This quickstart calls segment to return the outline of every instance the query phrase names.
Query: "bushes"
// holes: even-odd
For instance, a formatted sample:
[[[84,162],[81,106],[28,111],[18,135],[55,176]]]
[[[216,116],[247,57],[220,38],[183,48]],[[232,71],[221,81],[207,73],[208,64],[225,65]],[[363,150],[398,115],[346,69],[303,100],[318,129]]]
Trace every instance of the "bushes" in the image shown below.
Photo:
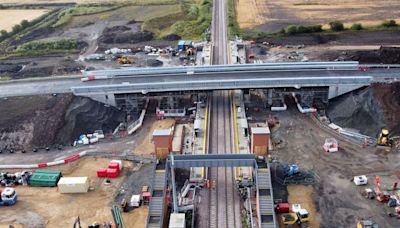
[[[1,38],[2,37],[6,37],[8,34],[6,30],[1,30],[0,33]]]
[[[298,34],[298,31],[297,26],[293,25],[290,25],[286,28],[285,33],[289,35],[293,35]]]
[[[35,41],[23,44],[23,45],[18,46],[17,50],[16,51],[20,53],[27,53],[34,52],[39,51],[37,52],[51,51],[60,50],[58,51],[72,50],[77,49],[77,43],[75,40],[71,39],[62,39],[64,40],[50,41]]]
[[[386,20],[382,22],[382,26],[385,27],[397,27],[397,24],[395,20]]]
[[[238,24],[236,19],[235,4],[235,0],[228,0],[227,4],[228,8],[227,10],[228,28],[228,32],[231,37],[235,36],[239,36],[242,32]]]
[[[344,30],[344,26],[342,22],[338,21],[331,21],[333,22],[329,22],[330,29],[333,31],[342,31]]]
[[[358,23],[354,23],[350,28],[352,30],[362,30],[363,29],[362,24]]]
[[[13,34],[20,32],[22,30],[22,26],[18,24],[14,25],[12,29],[12,33],[15,33]]]
[[[200,39],[200,38],[210,26],[212,18],[211,9],[212,5],[211,0],[202,0],[196,4],[189,5],[186,3],[181,3],[182,10],[185,15],[183,19],[175,22],[171,27],[171,29],[168,34],[176,34],[186,39]],[[165,36],[166,34],[162,34]]]
[[[286,29],[280,31],[280,33],[291,35],[301,34],[305,33],[309,33],[322,32],[322,25],[314,25],[304,26],[300,25],[300,26],[293,25],[289,25]]]

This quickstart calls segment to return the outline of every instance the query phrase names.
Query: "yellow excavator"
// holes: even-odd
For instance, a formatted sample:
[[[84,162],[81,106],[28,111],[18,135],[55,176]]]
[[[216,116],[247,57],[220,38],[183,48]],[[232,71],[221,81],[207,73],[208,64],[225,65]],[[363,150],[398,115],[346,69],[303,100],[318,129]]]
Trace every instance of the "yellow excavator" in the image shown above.
[[[393,140],[389,138],[389,130],[385,129],[382,129],[380,134],[379,135],[377,142],[377,144],[378,146],[391,147],[392,145]]]
[[[309,220],[309,214],[307,210],[305,209],[300,209],[299,211],[295,213],[295,212],[290,213],[282,214],[282,219],[284,224],[287,225],[292,225],[296,223],[300,224],[304,224],[308,222]]]
[[[117,60],[119,64],[132,64],[132,61],[130,60],[126,57],[120,57],[122,58],[118,58]]]

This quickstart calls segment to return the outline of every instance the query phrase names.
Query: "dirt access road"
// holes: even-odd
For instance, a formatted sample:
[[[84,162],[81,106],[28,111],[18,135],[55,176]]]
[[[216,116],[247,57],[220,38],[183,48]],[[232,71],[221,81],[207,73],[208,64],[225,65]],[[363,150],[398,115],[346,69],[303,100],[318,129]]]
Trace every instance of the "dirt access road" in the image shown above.
[[[371,25],[376,25],[387,19],[400,19],[400,2],[395,0],[369,0],[365,1],[353,0],[328,1],[318,0],[309,1],[305,0],[283,0],[279,1],[267,0],[236,0],[236,7],[237,19],[240,27],[246,29],[258,28],[265,32],[273,32],[292,24],[306,25],[307,24],[321,24],[325,25],[331,21],[336,20],[340,20],[344,22],[346,26],[356,23],[361,23],[366,26]]]
[[[319,215],[310,215],[313,216],[320,216],[320,227],[355,227],[358,218],[371,218],[382,227],[398,227],[400,221],[388,219],[386,214],[390,209],[386,205],[378,204],[373,204],[362,197],[359,192],[361,189],[357,187],[350,181],[354,175],[369,174],[373,174],[378,172],[389,173],[393,173],[400,168],[399,162],[400,154],[388,154],[384,151],[374,148],[365,148],[340,140],[339,141],[340,152],[330,154],[323,151],[322,146],[326,137],[335,137],[331,133],[321,129],[306,115],[298,112],[294,105],[287,101],[288,106],[288,111],[277,113],[266,112],[261,114],[256,114],[250,110],[248,117],[256,116],[260,116],[264,118],[269,115],[273,115],[278,117],[280,121],[280,127],[276,130],[272,130],[273,140],[280,139],[284,142],[281,148],[277,148],[270,154],[280,160],[290,163],[297,163],[301,169],[310,170],[314,170],[318,176],[318,183],[314,185],[314,200]]]

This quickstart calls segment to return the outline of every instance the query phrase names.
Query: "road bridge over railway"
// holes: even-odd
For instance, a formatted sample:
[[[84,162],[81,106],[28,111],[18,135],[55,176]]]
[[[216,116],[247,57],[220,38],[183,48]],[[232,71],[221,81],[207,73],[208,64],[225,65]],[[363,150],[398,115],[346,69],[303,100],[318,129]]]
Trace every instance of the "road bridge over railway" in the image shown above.
[[[327,86],[330,88],[329,99],[376,81],[383,82],[389,82],[400,79],[400,66],[394,65],[369,65],[367,71],[361,70],[357,62],[333,62],[262,64],[230,65],[201,66],[197,67],[179,67],[111,70],[87,72],[94,80],[85,82],[81,81],[82,76],[55,77],[0,82],[0,97],[20,96],[59,93],[73,93],[77,95],[91,97],[97,100],[115,106],[114,94],[138,93],[142,94],[160,92],[191,91],[225,89],[267,88],[286,87],[294,88]]]

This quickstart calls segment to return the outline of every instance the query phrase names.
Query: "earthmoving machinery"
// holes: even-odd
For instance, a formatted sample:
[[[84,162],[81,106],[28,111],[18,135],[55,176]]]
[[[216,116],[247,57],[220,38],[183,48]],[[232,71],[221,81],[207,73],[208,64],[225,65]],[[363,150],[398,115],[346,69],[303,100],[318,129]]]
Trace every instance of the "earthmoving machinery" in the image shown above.
[[[376,196],[376,194],[374,190],[370,188],[366,188],[362,193],[363,196],[368,199],[374,199]]]
[[[359,220],[357,224],[357,228],[377,228],[379,227],[378,224],[377,224],[370,220]]]
[[[336,139],[334,138],[329,138],[325,139],[325,144],[324,142],[323,148],[325,152],[331,152],[329,153],[336,152],[338,151],[338,143]]]
[[[309,212],[305,209],[301,208],[301,205],[299,204],[293,204],[292,207],[292,211],[293,212],[289,213],[282,214],[282,220],[285,225],[292,225],[296,223],[301,224],[306,224],[309,220]]]
[[[122,57],[117,59],[118,63],[123,65],[127,64],[131,64],[134,63],[125,56]]]
[[[300,172],[299,170],[299,166],[296,164],[289,164],[291,165],[286,165],[284,169],[285,169],[285,172],[286,176],[290,177],[296,175],[294,174],[298,174]]]
[[[389,131],[386,129],[382,129],[380,134],[379,135],[377,142],[377,145],[380,146],[387,147],[391,147],[393,143],[393,140],[389,138]]]
[[[1,194],[0,201],[0,206],[7,206],[14,205],[17,201],[17,194],[14,188],[6,187],[8,188],[3,189],[0,193]]]

